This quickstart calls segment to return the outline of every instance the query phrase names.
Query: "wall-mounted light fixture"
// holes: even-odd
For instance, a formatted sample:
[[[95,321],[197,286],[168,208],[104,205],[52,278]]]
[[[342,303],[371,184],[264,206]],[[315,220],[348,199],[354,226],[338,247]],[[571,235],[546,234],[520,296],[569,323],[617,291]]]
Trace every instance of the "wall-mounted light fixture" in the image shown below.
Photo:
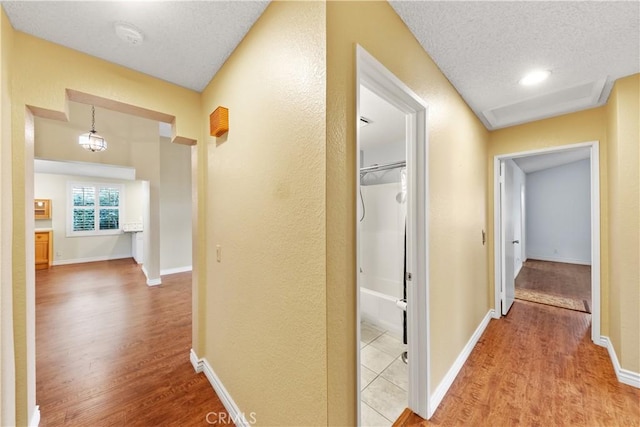
[[[210,116],[210,136],[220,137],[229,131],[229,121],[228,108],[220,106],[216,108]]]
[[[91,130],[87,133],[80,135],[79,138],[78,144],[88,151],[97,152],[105,151],[107,147],[107,143],[105,139],[96,133],[95,128],[95,108],[96,107],[92,106],[92,121]]]

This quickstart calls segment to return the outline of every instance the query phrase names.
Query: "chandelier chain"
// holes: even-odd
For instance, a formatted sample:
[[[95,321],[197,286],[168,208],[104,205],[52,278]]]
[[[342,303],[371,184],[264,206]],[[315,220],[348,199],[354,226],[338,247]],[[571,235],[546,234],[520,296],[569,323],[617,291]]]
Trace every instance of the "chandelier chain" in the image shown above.
[[[96,133],[95,128],[95,108],[92,104],[92,127],[91,131],[92,133]]]

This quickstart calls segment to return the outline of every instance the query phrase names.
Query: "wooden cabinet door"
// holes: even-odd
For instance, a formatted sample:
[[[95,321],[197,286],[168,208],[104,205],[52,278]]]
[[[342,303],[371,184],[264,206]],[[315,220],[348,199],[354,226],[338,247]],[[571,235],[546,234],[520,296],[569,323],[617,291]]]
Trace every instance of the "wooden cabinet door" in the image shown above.
[[[45,269],[49,267],[49,259],[50,255],[49,250],[49,232],[36,232],[35,235],[35,259],[36,269]]]

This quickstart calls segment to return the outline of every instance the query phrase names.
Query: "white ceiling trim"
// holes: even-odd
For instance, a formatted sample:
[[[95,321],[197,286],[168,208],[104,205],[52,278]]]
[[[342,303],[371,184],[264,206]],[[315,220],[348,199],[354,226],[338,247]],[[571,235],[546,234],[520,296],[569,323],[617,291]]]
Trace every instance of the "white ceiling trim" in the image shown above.
[[[534,120],[538,120],[550,117],[573,112],[602,105],[606,102],[608,95],[602,97],[607,79],[603,78],[598,81],[584,83],[534,97],[515,103],[505,105],[484,111],[483,114],[487,121],[490,129],[497,129],[524,123]]]

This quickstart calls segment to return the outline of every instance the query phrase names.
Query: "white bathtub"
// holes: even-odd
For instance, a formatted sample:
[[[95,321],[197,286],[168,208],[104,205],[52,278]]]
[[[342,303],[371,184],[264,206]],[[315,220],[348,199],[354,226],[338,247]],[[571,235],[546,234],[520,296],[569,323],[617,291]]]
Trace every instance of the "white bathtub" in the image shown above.
[[[363,202],[366,207],[363,220],[359,224],[359,261],[360,309],[361,319],[391,333],[401,338],[403,333],[403,311],[396,305],[396,301],[402,298],[403,293],[404,259],[404,241],[406,210],[406,205],[397,203],[396,196],[402,188],[399,182],[361,186]]]
[[[365,321],[387,331],[393,335],[401,339],[403,335],[403,311],[395,305],[398,298],[380,293],[360,286],[360,308],[361,320]]]

